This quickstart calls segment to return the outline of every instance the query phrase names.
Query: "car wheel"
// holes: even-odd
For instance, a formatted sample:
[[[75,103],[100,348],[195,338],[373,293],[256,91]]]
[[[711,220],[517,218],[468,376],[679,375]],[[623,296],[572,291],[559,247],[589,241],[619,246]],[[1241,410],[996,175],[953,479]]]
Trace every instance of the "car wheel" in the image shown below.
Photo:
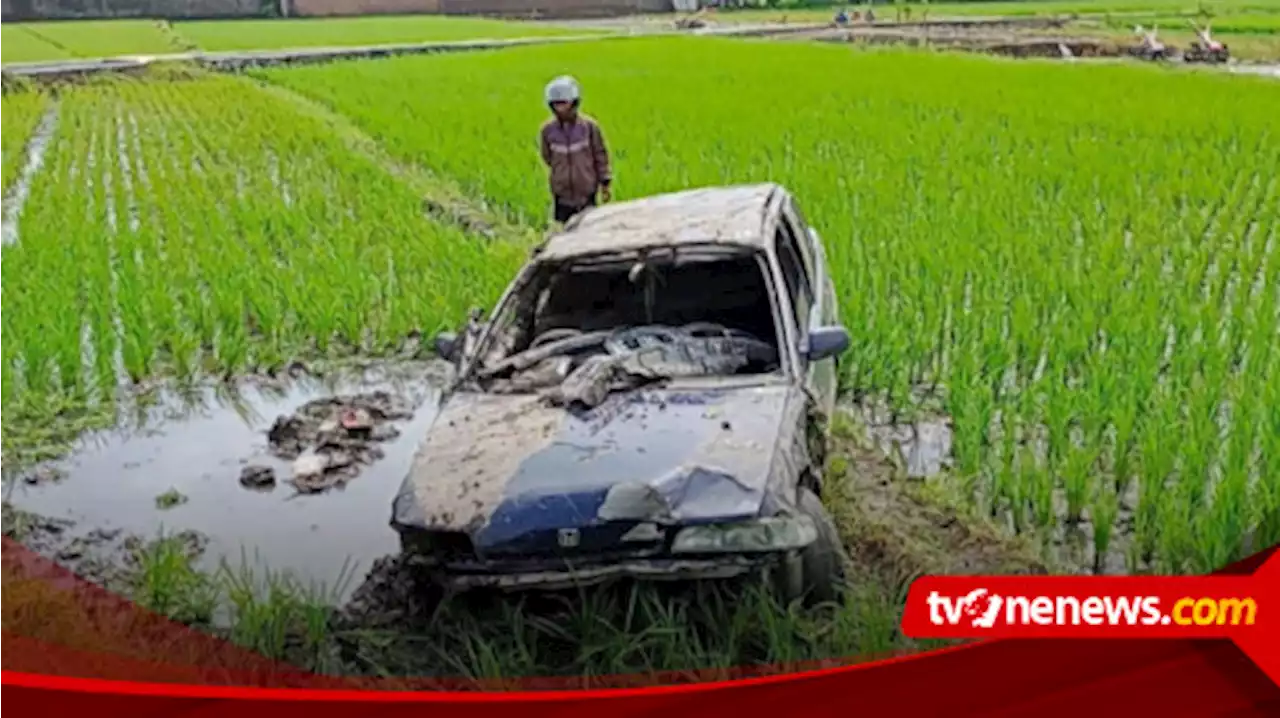
[[[798,503],[800,510],[815,521],[818,535],[814,542],[801,551],[799,558],[803,584],[803,597],[806,604],[811,605],[828,602],[840,602],[842,595],[840,589],[845,575],[844,570],[847,557],[834,522],[817,494],[807,487],[800,487]]]

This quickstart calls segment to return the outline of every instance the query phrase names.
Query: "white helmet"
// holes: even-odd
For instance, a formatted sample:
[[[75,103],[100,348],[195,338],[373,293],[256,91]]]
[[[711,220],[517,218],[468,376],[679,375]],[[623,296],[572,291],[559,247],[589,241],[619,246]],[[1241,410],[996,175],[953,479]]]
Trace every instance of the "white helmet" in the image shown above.
[[[558,102],[577,102],[580,98],[580,89],[578,83],[573,77],[565,75],[554,79],[545,87],[545,99],[548,104]]]

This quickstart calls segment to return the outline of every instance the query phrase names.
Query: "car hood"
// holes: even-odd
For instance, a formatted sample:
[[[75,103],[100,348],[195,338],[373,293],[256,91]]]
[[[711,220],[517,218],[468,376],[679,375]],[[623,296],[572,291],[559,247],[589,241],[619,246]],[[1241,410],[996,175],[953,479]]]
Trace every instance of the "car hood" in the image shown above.
[[[614,395],[597,407],[581,412],[550,406],[537,396],[460,393],[448,400],[419,449],[393,509],[393,524],[439,531],[466,531],[478,553],[540,553],[562,528],[591,529],[596,535],[585,543],[607,544],[638,523],[665,525],[739,519],[758,515],[769,491],[777,453],[797,443],[792,434],[799,426],[795,412],[804,403],[798,389],[782,384],[689,390],[638,390]]]

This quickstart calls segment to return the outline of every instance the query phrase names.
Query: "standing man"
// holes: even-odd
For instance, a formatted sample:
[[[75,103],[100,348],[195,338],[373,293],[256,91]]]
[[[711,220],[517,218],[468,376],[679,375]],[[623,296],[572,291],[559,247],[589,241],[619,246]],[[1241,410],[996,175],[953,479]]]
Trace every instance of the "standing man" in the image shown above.
[[[553,196],[555,222],[563,223],[586,208],[597,204],[597,198],[605,203],[611,200],[611,172],[609,157],[601,130],[594,120],[579,112],[580,100],[580,89],[576,80],[569,76],[562,76],[551,81],[546,87],[545,99],[555,116],[543,125],[540,132],[540,151],[542,159],[549,169],[550,188]]]

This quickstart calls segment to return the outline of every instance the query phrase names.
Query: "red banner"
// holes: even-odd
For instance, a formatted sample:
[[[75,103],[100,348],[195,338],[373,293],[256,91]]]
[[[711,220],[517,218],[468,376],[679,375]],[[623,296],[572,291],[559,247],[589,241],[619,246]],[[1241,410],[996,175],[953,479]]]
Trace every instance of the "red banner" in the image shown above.
[[[903,628],[911,634],[1046,635],[1049,630],[1090,631],[1116,640],[996,639],[888,660],[724,681],[586,691],[565,690],[564,681],[529,681],[524,686],[535,691],[490,693],[444,691],[442,681],[359,679],[316,675],[277,663],[144,611],[87,583],[70,581],[58,566],[42,566],[23,551],[22,576],[40,575],[53,592],[37,613],[59,612],[66,619],[57,631],[8,610],[14,553],[6,543],[6,606],[3,642],[3,694],[17,710],[139,716],[190,713],[213,716],[269,711],[273,716],[391,715],[544,716],[720,715],[735,712],[845,716],[860,712],[918,715],[1054,715],[1093,712],[1209,716],[1280,715],[1280,685],[1275,680],[1277,557],[1251,577],[1266,556],[1260,555],[1211,578],[922,578],[912,587]],[[975,628],[972,620],[986,616],[997,595],[1002,608]],[[81,625],[70,621],[73,606],[90,618]],[[615,685],[639,685],[644,679],[618,677]],[[75,606],[62,604],[54,594],[75,596]],[[1259,663],[1252,662],[1236,645],[1246,647]]]

